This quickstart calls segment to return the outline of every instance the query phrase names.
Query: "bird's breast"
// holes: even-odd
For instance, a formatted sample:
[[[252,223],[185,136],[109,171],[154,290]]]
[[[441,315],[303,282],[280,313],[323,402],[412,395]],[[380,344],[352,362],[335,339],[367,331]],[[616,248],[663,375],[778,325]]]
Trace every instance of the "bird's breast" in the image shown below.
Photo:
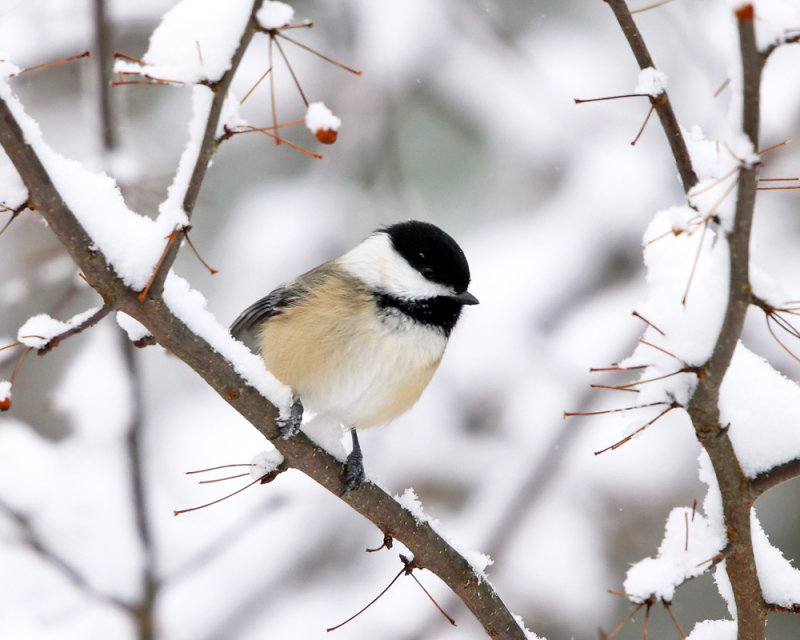
[[[268,368],[275,376],[294,390],[310,410],[332,416],[348,427],[365,428],[387,422],[405,412],[416,402],[436,371],[448,340],[442,332],[399,315],[380,313],[371,292],[365,288],[359,288],[354,299],[352,283],[347,286],[334,280],[329,286],[318,288],[314,297],[269,320],[263,326],[261,337],[262,355]]]

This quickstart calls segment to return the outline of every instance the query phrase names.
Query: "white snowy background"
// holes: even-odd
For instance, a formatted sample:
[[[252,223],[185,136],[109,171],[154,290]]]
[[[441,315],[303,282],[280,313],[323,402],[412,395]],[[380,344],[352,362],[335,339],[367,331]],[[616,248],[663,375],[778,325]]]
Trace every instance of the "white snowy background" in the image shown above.
[[[223,325],[278,283],[349,248],[377,226],[408,217],[434,221],[458,238],[470,261],[479,306],[466,309],[435,379],[415,409],[388,427],[363,434],[367,474],[395,495],[411,487],[447,537],[493,558],[488,577],[507,603],[539,636],[595,639],[598,626],[610,630],[631,610],[629,602],[605,590],[622,591],[628,567],[646,556],[668,555],[683,534],[681,507],[703,504],[708,487],[698,479],[699,446],[684,413],[675,410],[620,449],[593,456],[654,416],[629,414],[563,420],[563,413],[633,405],[628,393],[590,390],[589,383],[616,384],[614,375],[587,372],[629,356],[645,326],[630,313],[661,310],[646,282],[641,239],[681,220],[680,212],[654,214],[685,203],[673,161],[655,117],[635,146],[630,145],[650,106],[644,98],[576,105],[573,99],[629,93],[642,79],[612,14],[603,2],[405,1],[296,2],[296,18],[314,20],[315,28],[290,34],[364,73],[360,79],[284,43],[310,102],[323,101],[342,121],[336,145],[320,146],[303,125],[287,130],[286,137],[325,156],[317,161],[257,133],[233,137],[214,158],[193,217],[192,240],[219,274],[210,276],[185,246],[174,268],[206,297],[209,309]],[[11,410],[0,418],[0,639],[134,638],[137,631],[125,606],[141,606],[148,579],[155,583],[156,637],[174,639],[320,638],[376,595],[400,569],[397,552],[363,553],[381,542],[376,528],[295,471],[211,508],[174,517],[171,512],[214,499],[248,480],[200,486],[184,471],[249,460],[264,447],[263,438],[183,364],[156,346],[134,351],[132,364],[119,325],[111,317],[42,358],[28,357],[14,384]],[[104,152],[98,131],[96,59],[13,78],[10,84],[55,151],[117,178],[130,208],[154,218],[166,195],[190,129],[192,89],[128,85],[112,90],[117,148]],[[685,129],[698,125],[707,140],[728,135],[736,87],[713,94],[737,65],[733,25],[726,2],[679,0],[636,17]],[[100,304],[36,213],[25,212],[0,239],[0,346],[12,342],[26,319],[44,311],[62,320]],[[0,8],[0,56],[23,68],[93,49],[92,1],[6,0]],[[375,606],[334,634],[340,638],[482,638],[478,624],[433,575],[421,571],[418,576],[459,624],[451,629],[410,578],[401,579]],[[753,260],[792,301],[800,298],[800,192],[760,192],[753,237]],[[777,52],[768,64],[763,83],[762,147],[800,135],[800,45]],[[140,58],[150,35],[174,1],[115,1],[108,6],[114,49]],[[800,554],[800,504],[795,480],[758,501],[758,518],[771,543],[789,559]],[[732,396],[761,398],[770,423],[796,411],[794,384],[775,391],[771,372],[744,350],[744,369],[757,374],[732,381]],[[687,634],[697,621],[729,617],[709,574],[677,590],[672,608]],[[689,298],[682,357],[693,359],[714,311],[714,278],[699,281]],[[800,368],[767,334],[761,312],[752,311],[743,342],[793,381]],[[139,425],[149,540],[143,539],[134,504],[130,425]],[[256,39],[233,84],[233,93],[242,97],[267,67],[266,40]],[[275,82],[280,121],[303,119],[304,109],[287,71],[279,63]],[[792,143],[765,156],[764,177],[800,175],[800,153]],[[663,284],[662,295],[682,295],[688,272],[659,272],[658,243],[647,249],[651,280]],[[240,115],[258,127],[271,124],[266,80],[246,102]],[[693,524],[699,563],[716,550],[708,506]],[[800,638],[800,618],[777,613],[768,620],[770,638]],[[678,637],[664,610],[655,608],[651,617],[652,637]],[[0,380],[10,377],[15,355],[2,351]],[[705,625],[692,638],[720,637],[723,630]],[[619,638],[642,637],[639,617]],[[636,594],[633,572],[624,589]],[[687,240],[692,257],[698,235]],[[771,9],[793,8],[774,0]]]

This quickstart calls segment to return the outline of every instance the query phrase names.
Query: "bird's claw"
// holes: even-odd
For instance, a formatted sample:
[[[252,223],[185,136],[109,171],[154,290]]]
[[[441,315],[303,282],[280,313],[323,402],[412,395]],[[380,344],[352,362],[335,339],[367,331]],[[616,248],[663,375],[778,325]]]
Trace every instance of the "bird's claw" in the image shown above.
[[[353,489],[359,487],[366,478],[363,463],[363,456],[360,451],[352,451],[348,456],[346,460],[344,471],[342,475],[342,480],[345,486],[343,490],[339,495],[342,496],[348,493]]]
[[[280,434],[283,439],[288,439],[296,435],[300,430],[303,414],[303,405],[298,397],[294,397],[288,418],[280,418],[275,420]]]

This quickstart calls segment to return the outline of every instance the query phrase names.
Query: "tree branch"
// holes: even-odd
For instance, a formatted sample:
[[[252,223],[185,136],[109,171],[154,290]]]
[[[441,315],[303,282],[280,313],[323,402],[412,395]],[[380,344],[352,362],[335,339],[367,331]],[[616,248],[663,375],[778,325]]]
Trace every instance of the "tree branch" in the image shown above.
[[[93,58],[96,71],[99,113],[101,126],[101,138],[103,150],[107,152],[116,146],[116,138],[111,115],[112,110],[109,79],[107,72],[111,58],[111,41],[106,8],[106,0],[93,0],[93,17],[95,54]]]
[[[743,165],[740,169],[733,226],[727,234],[729,253],[729,288],[727,304],[722,326],[710,358],[698,371],[698,382],[687,409],[699,440],[709,455],[721,491],[727,538],[726,569],[732,585],[737,611],[739,640],[764,639],[767,608],[760,588],[752,545],[750,521],[752,505],[755,499],[749,479],[743,473],[725,426],[720,423],[719,390],[741,335],[746,312],[752,298],[749,276],[749,246],[757,183],[757,165]],[[742,129],[751,140],[754,151],[758,149],[759,135],[760,81],[764,58],[755,45],[754,12],[751,4],[736,9],[743,73],[743,98]],[[671,146],[686,192],[697,182],[681,133],[665,93],[664,104],[656,107]],[[641,68],[654,66],[645,44],[632,18],[624,0],[605,0],[612,9]]]
[[[781,46],[785,44],[796,44],[800,43],[800,32],[784,39],[783,41],[773,43],[766,48],[762,53],[762,65],[765,64],[769,56],[777,49]]]
[[[767,491],[787,481],[800,477],[800,459],[795,459],[772,468],[759,474],[750,480],[751,493],[754,500],[761,496]]]
[[[125,610],[130,611],[130,607],[124,602],[98,591],[85,579],[83,575],[61,557],[52,551],[39,537],[27,517],[4,502],[0,501],[0,512],[5,513],[7,517],[14,521],[21,530],[22,534],[22,541],[45,562],[60,572],[71,584],[82,592],[102,602],[107,603]]]
[[[159,294],[148,296],[143,302],[114,273],[101,253],[91,249],[92,241],[62,199],[32,148],[26,142],[19,126],[5,102],[0,99],[0,142],[30,191],[32,201],[94,288],[116,309],[126,313],[145,325],[157,341],[198,373],[215,391],[273,443],[291,466],[301,471],[337,496],[341,490],[342,464],[325,451],[316,446],[302,433],[288,440],[282,439],[274,420],[278,417],[278,410],[237,374],[230,363],[172,313]],[[385,534],[390,534],[408,547],[418,565],[435,573],[458,595],[493,638],[523,640],[524,633],[492,587],[477,574],[467,561],[426,523],[417,522],[413,515],[377,486],[368,482],[341,499],[371,521]]]
[[[135,348],[123,331],[118,331],[117,335],[129,378],[130,391],[133,396],[132,410],[127,427],[125,446],[129,464],[130,486],[133,498],[133,509],[137,534],[143,550],[144,558],[142,594],[139,600],[131,608],[134,614],[140,640],[153,640],[156,636],[155,605],[160,585],[156,570],[156,552],[149,515],[144,476],[145,470],[143,447],[143,423],[140,374],[135,359]]]
[[[757,183],[757,166],[743,166],[740,170],[733,227],[727,234],[729,250],[729,294],[722,327],[710,358],[701,368],[702,372],[688,408],[698,438],[710,457],[722,496],[724,517],[730,552],[726,559],[726,568],[732,587],[737,609],[739,638],[751,640],[764,637],[767,610],[760,587],[752,544],[750,520],[753,498],[749,481],[743,473],[727,433],[727,428],[720,424],[719,390],[741,335],[746,312],[752,298],[749,276],[749,246]],[[759,138],[760,80],[762,67],[760,54],[756,46],[752,5],[748,5],[737,10],[737,17],[743,72],[743,103],[742,124],[744,133],[750,138],[754,150],[758,149]]]
[[[224,103],[233,78],[250,43],[259,26],[255,16],[264,0],[254,0],[250,16],[236,51],[232,57],[230,67],[217,82],[208,84],[214,94],[200,149],[183,201],[183,209],[190,220],[202,184],[214,153],[217,147],[216,132]],[[160,296],[168,273],[177,256],[181,242],[173,242],[167,249],[150,288],[149,295]],[[175,229],[175,233],[181,230]]]
[[[665,89],[659,96],[649,98],[660,120],[678,169],[685,193],[698,183],[698,178],[694,171],[689,153],[679,125]],[[656,68],[651,56],[626,4],[625,0],[605,0],[613,12],[626,38],[641,70],[651,67]]]
[[[49,339],[45,345],[37,350],[37,355],[44,355],[60,344],[64,340],[74,335],[76,335],[95,325],[112,311],[112,305],[107,302],[90,316],[78,324]]]

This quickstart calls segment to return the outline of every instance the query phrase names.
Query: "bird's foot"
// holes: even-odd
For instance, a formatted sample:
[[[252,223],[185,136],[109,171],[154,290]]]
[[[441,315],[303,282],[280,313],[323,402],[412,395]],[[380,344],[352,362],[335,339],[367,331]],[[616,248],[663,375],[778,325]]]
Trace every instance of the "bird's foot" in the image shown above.
[[[342,480],[345,486],[340,496],[345,495],[353,489],[359,487],[366,478],[363,463],[363,456],[360,450],[353,450],[347,457],[344,471],[342,475]]]
[[[289,416],[286,418],[280,418],[275,420],[280,434],[283,439],[288,439],[296,435],[300,430],[303,414],[303,406],[299,398],[295,396],[291,407]]]

